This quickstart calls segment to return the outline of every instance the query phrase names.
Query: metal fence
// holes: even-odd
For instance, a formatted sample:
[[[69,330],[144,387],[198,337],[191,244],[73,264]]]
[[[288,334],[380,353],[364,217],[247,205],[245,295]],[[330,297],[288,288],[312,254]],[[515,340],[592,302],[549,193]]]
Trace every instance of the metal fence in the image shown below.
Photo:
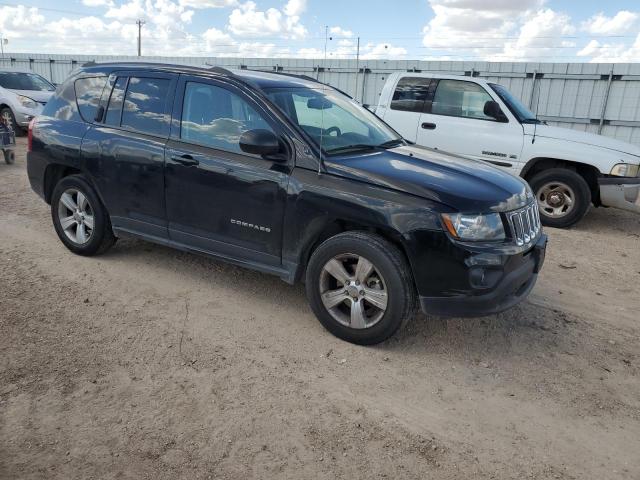
[[[61,82],[75,68],[88,61],[129,60],[156,61],[190,65],[269,70],[309,75],[343,90],[365,104],[376,104],[382,88],[388,75],[395,71],[433,72],[483,77],[502,84],[534,110],[538,108],[540,118],[554,125],[595,133],[640,145],[640,64],[530,63],[511,63],[392,60],[354,60],[330,59],[326,61],[315,59],[188,57],[143,57],[28,54],[8,54],[0,60],[0,66],[28,69],[37,72],[55,83]]]

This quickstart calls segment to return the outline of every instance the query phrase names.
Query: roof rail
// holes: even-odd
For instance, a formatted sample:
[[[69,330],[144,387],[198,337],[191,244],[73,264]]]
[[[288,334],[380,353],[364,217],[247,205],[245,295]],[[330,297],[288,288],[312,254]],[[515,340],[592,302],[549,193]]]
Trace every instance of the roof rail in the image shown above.
[[[219,66],[204,64],[207,66],[207,70],[213,73],[216,73],[227,76],[233,77],[237,76],[234,73],[227,69]]]

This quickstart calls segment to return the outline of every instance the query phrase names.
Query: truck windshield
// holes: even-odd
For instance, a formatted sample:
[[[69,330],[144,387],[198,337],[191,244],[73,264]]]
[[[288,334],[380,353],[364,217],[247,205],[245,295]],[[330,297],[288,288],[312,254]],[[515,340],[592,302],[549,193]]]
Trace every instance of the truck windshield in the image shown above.
[[[516,117],[520,123],[542,123],[536,119],[536,115],[529,110],[525,105],[508,90],[504,86],[497,84],[490,84],[490,86]]]
[[[33,73],[13,72],[0,72],[0,86],[7,89],[16,90],[47,91],[54,91],[55,87],[41,76]]]
[[[402,138],[372,113],[344,95],[330,88],[284,87],[265,89],[265,94],[292,122],[303,130],[329,155],[353,151],[389,148],[405,143]]]

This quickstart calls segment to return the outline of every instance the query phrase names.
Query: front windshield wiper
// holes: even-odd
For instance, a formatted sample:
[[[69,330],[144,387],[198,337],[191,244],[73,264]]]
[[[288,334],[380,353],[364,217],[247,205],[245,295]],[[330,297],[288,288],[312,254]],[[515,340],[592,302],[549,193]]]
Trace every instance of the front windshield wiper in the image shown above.
[[[327,150],[327,153],[332,154],[344,152],[348,151],[367,150],[385,149],[393,147],[402,144],[404,144],[404,140],[400,138],[387,141],[377,145],[365,144],[354,144],[336,147],[331,149]]]
[[[341,146],[326,150],[330,154],[338,153],[355,150],[374,150],[378,148],[376,145],[366,144],[354,144],[350,145]]]

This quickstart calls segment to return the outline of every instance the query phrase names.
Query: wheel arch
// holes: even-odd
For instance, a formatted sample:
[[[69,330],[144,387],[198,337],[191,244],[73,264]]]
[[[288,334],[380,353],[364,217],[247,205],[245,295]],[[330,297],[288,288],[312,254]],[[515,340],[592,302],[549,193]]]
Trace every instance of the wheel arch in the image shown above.
[[[301,249],[299,267],[296,276],[296,281],[304,279],[306,273],[306,269],[313,252],[326,240],[338,234],[350,231],[359,231],[377,234],[398,248],[407,261],[410,266],[411,264],[408,257],[408,253],[400,233],[392,229],[355,222],[351,220],[346,220],[335,218],[327,221],[322,225],[314,229],[313,237],[309,239]],[[411,278],[415,286],[415,280],[413,276],[413,272],[410,272]]]
[[[536,174],[545,170],[553,168],[563,168],[574,171],[584,179],[589,187],[591,194],[592,203],[598,207],[600,204],[600,198],[598,180],[600,173],[596,167],[583,163],[556,158],[546,157],[536,157],[528,161],[521,172],[521,177],[529,182]]]
[[[61,179],[71,175],[82,174],[82,171],[75,167],[62,164],[50,163],[45,170],[43,184],[43,189],[45,201],[49,204],[51,203],[51,198],[56,185]],[[84,176],[85,180],[86,176]]]

